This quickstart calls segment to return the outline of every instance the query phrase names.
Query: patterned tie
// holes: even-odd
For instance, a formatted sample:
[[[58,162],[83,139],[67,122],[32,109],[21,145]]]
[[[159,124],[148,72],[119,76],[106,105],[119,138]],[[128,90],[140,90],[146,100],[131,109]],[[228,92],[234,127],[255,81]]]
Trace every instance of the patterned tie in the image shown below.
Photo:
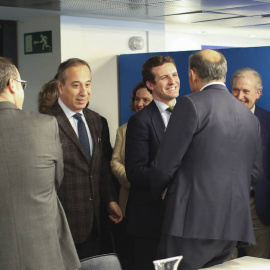
[[[91,162],[91,157],[90,150],[89,139],[88,137],[86,128],[83,120],[82,119],[82,115],[79,113],[77,113],[73,115],[74,118],[78,120],[78,132],[79,140],[83,149],[84,152],[87,158],[88,164],[92,163]]]
[[[169,106],[166,110],[170,112],[171,114],[174,108],[174,106]]]

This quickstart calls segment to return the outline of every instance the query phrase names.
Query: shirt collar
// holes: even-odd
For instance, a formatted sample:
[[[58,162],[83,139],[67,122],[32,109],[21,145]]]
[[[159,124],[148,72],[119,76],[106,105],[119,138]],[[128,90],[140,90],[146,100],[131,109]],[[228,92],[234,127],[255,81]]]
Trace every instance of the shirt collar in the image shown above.
[[[207,87],[214,84],[218,84],[222,85],[226,87],[226,85],[222,82],[211,82],[203,86],[200,90],[201,91],[205,89]]]
[[[61,99],[62,98],[58,98],[58,102],[60,106],[63,110],[68,119],[71,119],[76,112],[75,112],[71,110],[65,105]],[[81,110],[79,113],[83,115],[83,111]]]
[[[254,115],[255,111],[255,103],[254,105],[251,109],[251,111]]]
[[[158,108],[161,114],[162,113],[166,111],[166,110],[169,106],[166,104],[155,99],[154,100],[154,101]],[[174,104],[175,106],[176,102],[176,100]]]

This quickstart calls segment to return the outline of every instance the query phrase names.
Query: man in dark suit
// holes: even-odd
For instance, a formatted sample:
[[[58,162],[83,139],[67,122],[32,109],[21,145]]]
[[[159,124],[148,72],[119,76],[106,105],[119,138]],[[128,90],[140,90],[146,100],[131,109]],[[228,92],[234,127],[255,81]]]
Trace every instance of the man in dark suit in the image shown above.
[[[47,269],[72,270],[78,269],[80,264],[64,212],[56,192],[63,178],[63,158],[57,123],[53,117],[31,112],[22,111],[26,81],[21,80],[20,74],[14,65],[6,58],[0,56],[0,188],[0,269],[10,269],[14,270],[29,269],[49,270]]]
[[[180,270],[193,270],[212,266],[223,262],[235,248],[237,242],[250,243],[255,243],[249,204],[250,184],[261,178],[261,151],[260,128],[257,118],[252,114],[248,108],[233,98],[224,84],[227,70],[227,62],[222,54],[208,49],[196,53],[190,56],[189,63],[189,80],[192,93],[179,99],[175,107],[164,137],[152,166],[151,172],[151,191],[158,196],[167,188],[165,213],[162,234],[158,254],[159,258],[164,258],[183,255],[183,259],[180,265]]]
[[[110,217],[116,224],[122,220],[122,213],[116,201],[116,195],[113,191],[112,175],[109,164],[111,157],[108,145],[110,145],[107,121],[95,112],[89,109],[85,108],[90,98],[92,90],[91,78],[91,70],[87,62],[77,58],[72,58],[59,65],[58,72],[58,78],[59,98],[47,113],[56,117],[59,126],[61,143],[62,143],[64,159],[64,179],[58,191],[58,195],[65,210],[71,231],[76,247],[80,259],[101,253],[100,252],[100,198],[109,209]]]
[[[160,237],[164,204],[162,198],[152,199],[149,192],[150,182],[149,167],[155,156],[158,147],[162,139],[171,114],[166,108],[174,105],[179,94],[180,82],[175,64],[173,59],[167,56],[154,56],[146,61],[143,66],[142,73],[143,79],[148,89],[152,91],[153,101],[146,107],[132,116],[128,123],[126,138],[125,167],[128,180],[131,184],[126,213],[127,223],[127,232],[131,235],[133,250],[133,265],[134,269],[146,270],[155,269],[152,262],[156,257],[157,245]]]
[[[270,246],[270,112],[267,111],[255,105],[256,101],[260,98],[263,89],[261,75],[254,70],[249,68],[243,68],[236,71],[232,77],[231,83],[232,87],[232,95],[244,104],[258,117],[261,127],[261,134],[263,154],[263,175],[261,181],[251,189],[250,198],[250,203],[253,225],[256,241],[256,245],[245,248],[246,255],[256,257],[265,258],[269,258]]]

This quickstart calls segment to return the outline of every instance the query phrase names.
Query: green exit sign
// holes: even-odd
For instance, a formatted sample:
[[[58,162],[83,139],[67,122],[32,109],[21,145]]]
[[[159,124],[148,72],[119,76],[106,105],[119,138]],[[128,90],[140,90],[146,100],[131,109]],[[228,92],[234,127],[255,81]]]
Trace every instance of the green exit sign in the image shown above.
[[[52,52],[52,31],[46,31],[42,32],[26,33],[24,35],[24,53],[27,54],[49,53]]]

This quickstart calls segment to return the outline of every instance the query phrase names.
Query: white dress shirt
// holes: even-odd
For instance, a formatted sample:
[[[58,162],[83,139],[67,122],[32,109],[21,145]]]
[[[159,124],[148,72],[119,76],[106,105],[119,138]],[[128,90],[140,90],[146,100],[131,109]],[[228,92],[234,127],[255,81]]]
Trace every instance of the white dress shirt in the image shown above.
[[[161,102],[154,99],[154,101],[156,104],[159,110],[163,120],[166,128],[167,128],[167,127],[171,114],[172,113],[166,110],[169,106]]]
[[[64,104],[60,98],[58,98],[58,102],[60,106],[63,110],[75,132],[78,137],[78,128],[77,126],[78,120],[73,117],[73,116],[77,113],[71,110]],[[82,116],[82,119],[85,125],[87,131],[88,139],[89,137],[90,153],[92,157],[93,147],[93,142],[92,137],[90,131],[90,130],[87,123],[82,110],[79,112]]]

